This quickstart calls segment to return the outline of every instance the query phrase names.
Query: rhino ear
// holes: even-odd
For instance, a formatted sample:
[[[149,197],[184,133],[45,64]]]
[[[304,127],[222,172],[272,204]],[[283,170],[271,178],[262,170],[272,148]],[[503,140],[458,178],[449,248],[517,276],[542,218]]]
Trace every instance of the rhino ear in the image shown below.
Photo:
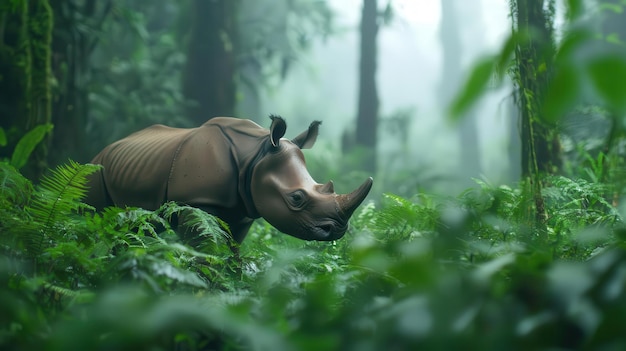
[[[310,125],[307,131],[305,131],[300,134],[291,141],[302,149],[306,149],[311,148],[314,144],[317,138],[319,129],[319,125],[321,124],[321,121],[313,121]]]
[[[270,140],[273,147],[278,147],[279,143],[281,137],[283,137],[286,131],[286,123],[282,117],[275,115],[270,115],[272,122],[270,128]]]

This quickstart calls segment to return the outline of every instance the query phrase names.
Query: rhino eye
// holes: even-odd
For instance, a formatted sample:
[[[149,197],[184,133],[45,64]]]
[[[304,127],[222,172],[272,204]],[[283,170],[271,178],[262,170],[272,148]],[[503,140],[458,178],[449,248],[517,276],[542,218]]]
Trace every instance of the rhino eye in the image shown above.
[[[305,192],[301,190],[297,190],[289,194],[289,199],[290,203],[293,207],[300,208],[304,206],[306,204],[307,200],[307,196]]]

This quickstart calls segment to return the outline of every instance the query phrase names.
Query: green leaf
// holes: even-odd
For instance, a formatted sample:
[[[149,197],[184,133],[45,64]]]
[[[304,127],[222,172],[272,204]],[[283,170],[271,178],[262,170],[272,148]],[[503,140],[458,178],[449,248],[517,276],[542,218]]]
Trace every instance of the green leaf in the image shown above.
[[[604,11],[611,12],[615,14],[619,14],[623,13],[624,10],[623,5],[604,2],[598,6],[598,10]]]
[[[489,57],[480,61],[475,66],[461,93],[455,99],[450,110],[451,118],[454,120],[458,120],[467,109],[474,103],[487,87],[493,73],[495,66],[493,58]]]
[[[589,41],[593,37],[589,31],[582,29],[572,29],[566,33],[564,37],[559,46],[559,48],[556,57],[557,66],[561,62],[569,60],[575,56],[576,50],[578,50],[584,46],[585,42]]]
[[[587,70],[594,86],[600,97],[604,99],[607,105],[612,109],[618,113],[623,113],[626,109],[626,89],[624,89],[624,82],[626,82],[626,63],[621,57],[614,55],[597,57],[587,64]]]
[[[7,145],[7,140],[5,132],[3,128],[1,126],[0,129],[0,146],[2,146],[2,147]]]
[[[13,153],[10,164],[17,169],[22,168],[27,162],[30,156],[35,148],[53,128],[52,124],[48,123],[46,124],[38,125],[23,136],[18,142]]]
[[[509,36],[504,44],[500,53],[497,58],[496,69],[497,74],[500,79],[505,73],[515,49],[519,44],[523,38],[519,33],[514,33]]]
[[[580,85],[578,74],[573,66],[569,64],[565,64],[560,66],[556,67],[554,76],[550,84],[543,103],[542,116],[545,121],[552,123],[556,122],[562,118],[576,104]]]
[[[583,5],[581,0],[568,0],[566,1],[567,9],[567,17],[568,21],[572,21],[578,18],[582,13],[583,9]]]

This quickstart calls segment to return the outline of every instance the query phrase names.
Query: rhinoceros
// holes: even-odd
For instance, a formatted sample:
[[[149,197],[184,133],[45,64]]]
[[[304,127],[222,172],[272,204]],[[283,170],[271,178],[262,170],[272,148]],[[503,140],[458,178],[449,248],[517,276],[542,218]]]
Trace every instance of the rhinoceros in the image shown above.
[[[104,148],[90,163],[103,165],[103,169],[92,175],[88,194],[85,202],[98,210],[114,205],[119,207],[130,206],[153,210],[170,201],[195,207],[219,217],[228,224],[234,240],[241,244],[255,219],[262,217],[281,232],[305,240],[331,241],[341,238],[347,230],[349,218],[369,193],[374,180],[370,177],[349,194],[335,194],[333,181],[322,184],[316,183],[307,170],[301,149],[311,148],[317,139],[320,121],[313,121],[308,129],[291,140],[285,139],[286,124],[282,117],[271,115],[271,126],[268,130],[249,120],[229,117],[215,117],[196,128],[174,128],[161,125],[154,125],[139,131]]]

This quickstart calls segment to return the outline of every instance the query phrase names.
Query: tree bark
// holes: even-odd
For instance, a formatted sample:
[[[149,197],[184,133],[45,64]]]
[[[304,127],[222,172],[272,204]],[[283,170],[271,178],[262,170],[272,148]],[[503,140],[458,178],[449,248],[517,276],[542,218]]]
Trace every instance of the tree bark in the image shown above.
[[[194,0],[192,4],[191,19],[191,31],[188,45],[186,66],[183,75],[183,92],[185,96],[191,103],[187,110],[187,114],[190,119],[200,124],[215,116],[234,116],[236,88],[235,78],[236,70],[236,56],[237,28],[236,17],[239,1],[235,0]]]
[[[50,52],[51,38],[53,23],[53,13],[47,0],[33,0],[19,2],[14,11],[7,9],[0,9],[1,20],[0,27],[4,28],[3,35],[0,39],[0,66],[3,77],[0,78],[0,101],[1,125],[8,133],[8,146],[2,149],[1,157],[9,157],[21,137],[35,126],[51,122],[51,106],[50,83],[51,78],[50,63],[51,56]],[[48,137],[35,148],[26,166],[21,170],[24,175],[32,179],[38,179],[47,167]]]
[[[546,92],[552,71],[555,50],[553,40],[552,20],[544,8],[546,1],[526,0],[517,0],[516,16],[517,30],[529,39],[518,46],[515,55],[518,75],[516,79],[517,89],[516,95],[521,117],[522,163],[522,176],[527,177],[537,173],[555,173],[561,165],[558,137],[546,123],[541,113],[540,105]]]
[[[369,172],[375,173],[377,168],[377,137],[378,121],[379,101],[376,82],[377,62],[377,36],[379,27],[378,22],[377,0],[363,0],[362,17],[360,28],[361,38],[360,46],[359,87],[359,95],[357,121],[355,141],[356,145],[362,147],[365,151],[365,158],[364,169]]]
[[[560,166],[560,146],[556,132],[547,125],[541,113],[540,105],[545,95],[553,68],[554,52],[552,15],[549,11],[553,5],[553,0],[517,0],[513,9],[516,31],[524,36],[524,40],[517,47],[515,53],[516,73],[514,79],[517,88],[516,97],[521,119],[522,176],[528,183],[533,195],[534,204],[533,208],[529,208],[529,215],[534,217],[534,222],[542,228],[547,218],[542,191],[541,175],[556,172]]]
[[[52,116],[55,127],[52,139],[50,159],[53,163],[63,163],[70,157],[83,162],[89,161],[91,155],[85,139],[86,125],[89,114],[88,90],[84,84],[88,69],[89,59],[98,39],[97,28],[92,32],[88,32],[80,28],[86,23],[97,23],[101,26],[111,9],[113,3],[109,0],[89,0],[82,2],[80,6],[72,0],[50,0],[52,8],[56,15],[56,24],[53,32],[52,53],[52,70],[57,82],[58,88],[53,96],[52,109]]]

